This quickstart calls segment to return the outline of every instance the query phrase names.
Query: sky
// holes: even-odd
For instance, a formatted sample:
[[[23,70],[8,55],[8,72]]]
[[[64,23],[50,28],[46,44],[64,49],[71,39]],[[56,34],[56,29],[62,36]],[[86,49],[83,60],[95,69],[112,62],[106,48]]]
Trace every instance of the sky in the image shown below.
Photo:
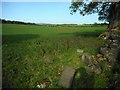
[[[72,15],[70,14],[70,10],[69,8],[71,4],[71,2],[2,2],[2,19],[11,20],[22,21],[27,22],[38,23],[42,23],[59,24],[92,24],[96,22],[98,23],[99,22],[98,19],[98,15],[96,14],[94,14],[86,16],[81,16],[77,11],[77,13]]]

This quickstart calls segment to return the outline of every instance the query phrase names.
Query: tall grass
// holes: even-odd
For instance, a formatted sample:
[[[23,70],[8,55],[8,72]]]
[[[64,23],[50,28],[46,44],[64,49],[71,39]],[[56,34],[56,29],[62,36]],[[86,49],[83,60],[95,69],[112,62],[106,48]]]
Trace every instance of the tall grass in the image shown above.
[[[104,44],[103,40],[97,38],[104,31],[106,27],[97,27],[68,27],[63,26],[65,27],[60,26],[54,27],[45,26],[27,25],[3,24],[3,40],[2,41],[3,45],[3,63],[2,61],[3,67],[3,87],[17,87],[21,88],[22,87],[37,88],[35,87],[46,79],[50,80],[51,84],[50,83],[49,87],[61,87],[58,85],[61,74],[65,67],[69,66],[74,68],[76,69],[84,66],[79,57],[79,52],[78,54],[77,49],[83,49],[85,53],[86,52],[92,55],[95,55],[98,51],[99,47]]]

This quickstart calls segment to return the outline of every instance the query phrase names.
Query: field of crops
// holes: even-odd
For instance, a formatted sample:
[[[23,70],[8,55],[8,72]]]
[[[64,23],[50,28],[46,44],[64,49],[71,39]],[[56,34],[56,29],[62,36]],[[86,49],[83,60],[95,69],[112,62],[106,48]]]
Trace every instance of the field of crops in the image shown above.
[[[42,25],[44,26],[34,25],[27,25],[7,24],[3,24],[2,27],[2,37],[3,35],[2,43],[2,53],[3,57],[2,61],[3,71],[3,78],[2,76],[3,82],[3,87],[14,87],[33,88],[37,88],[37,85],[48,80],[50,81],[48,87],[53,88],[57,87],[55,88],[61,87],[58,85],[61,74],[66,67],[72,67],[76,69],[82,67],[84,67],[84,65],[81,61],[79,56],[79,52],[77,52],[77,50],[82,49],[85,53],[89,53],[91,55],[95,55],[98,51],[100,46],[104,44],[103,40],[99,39],[98,36],[108,27],[104,26],[84,27],[80,27],[72,26],[74,27],[64,26],[48,26]]]

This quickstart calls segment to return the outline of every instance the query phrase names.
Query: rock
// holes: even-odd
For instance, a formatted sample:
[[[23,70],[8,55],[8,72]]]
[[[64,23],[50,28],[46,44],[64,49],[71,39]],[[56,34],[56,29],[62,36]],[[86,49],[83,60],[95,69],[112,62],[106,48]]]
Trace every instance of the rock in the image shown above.
[[[112,41],[111,39],[108,39],[106,43],[109,45],[113,42]]]
[[[96,56],[92,56],[92,59],[95,65],[96,64],[98,63],[97,58]]]
[[[115,56],[110,56],[109,55],[108,60],[112,66],[113,64],[114,66],[114,64],[116,60],[114,57]]]
[[[87,66],[85,66],[86,72],[91,73],[93,73],[94,72],[92,68]]]
[[[99,74],[103,71],[102,70],[94,65],[90,67],[88,67],[86,66],[85,68],[87,72],[92,73],[94,72],[95,74]]]
[[[37,85],[37,88],[46,88],[46,86],[44,82],[43,84]]]
[[[111,42],[119,44],[120,42],[118,40],[114,40]]]
[[[85,66],[86,71],[90,73],[100,74],[102,71],[100,67],[101,66],[93,65],[89,67],[87,66]]]
[[[39,85],[37,85],[37,88],[41,88],[41,86]]]
[[[51,64],[55,61],[49,59],[45,59],[44,62],[46,64]]]
[[[112,43],[109,47],[111,48],[115,48],[119,46],[120,45],[116,43]]]
[[[111,53],[116,59],[118,57],[119,49],[120,48],[115,47],[117,48],[111,48],[110,53],[111,51]]]
[[[93,64],[92,61],[92,57],[89,55],[85,53],[85,54],[82,55],[81,60],[88,66],[92,65]]]
[[[112,40],[120,40],[120,34],[117,33],[119,32],[113,32],[111,33],[109,38]]]
[[[103,61],[107,59],[103,56],[105,55],[99,54],[97,54],[96,57],[97,57],[96,60],[99,61]]]
[[[100,74],[102,71],[102,65],[99,63],[102,61],[98,60],[94,61],[91,59],[93,61],[91,65],[85,66],[86,71],[90,73]],[[101,55],[100,54],[100,56],[101,56]],[[103,59],[103,58],[102,57],[102,59]]]
[[[109,44],[110,48],[115,48],[119,46],[120,45],[120,41],[116,40],[112,40],[112,42],[113,43]]]
[[[99,59],[100,61],[104,61],[105,59],[101,57]]]
[[[107,47],[103,47],[101,48],[100,49],[100,54],[103,54],[104,55],[108,49]]]
[[[119,49],[115,48],[111,48],[110,52],[107,54],[106,55],[107,58],[111,65],[115,65],[114,64],[116,61],[118,57]]]
[[[109,44],[105,44],[105,47],[109,48]]]
[[[81,49],[77,49],[77,52],[81,54],[83,53],[83,50]]]
[[[105,62],[107,59],[106,57],[103,58]]]
[[[102,54],[99,54],[95,55],[99,58],[104,56]]]
[[[72,84],[75,74],[76,71],[74,71],[76,70],[70,67],[67,67],[63,72],[59,82],[59,85],[65,87],[66,88],[70,88]]]
[[[114,31],[117,31],[117,29],[111,29],[112,33]]]
[[[109,38],[105,37],[104,37],[105,40]]]
[[[102,72],[101,68],[97,67],[94,72],[97,74],[100,74]]]
[[[47,78],[44,79],[37,82],[38,83],[37,88],[48,88],[51,83],[51,81]]]

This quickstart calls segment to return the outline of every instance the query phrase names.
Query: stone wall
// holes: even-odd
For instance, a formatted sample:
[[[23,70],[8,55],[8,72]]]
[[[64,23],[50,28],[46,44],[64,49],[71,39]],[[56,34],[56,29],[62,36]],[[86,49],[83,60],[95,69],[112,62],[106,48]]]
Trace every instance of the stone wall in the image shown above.
[[[108,86],[109,87],[111,87],[120,88],[120,30],[116,29],[112,29],[110,30],[109,30],[100,35],[100,38],[101,36],[104,40],[105,38],[106,43],[102,48],[101,46],[99,53],[95,56],[91,56],[87,54],[83,54],[81,58],[81,59],[86,65],[86,67],[85,67],[87,71],[88,72],[97,74],[101,74],[103,71],[104,67],[103,63],[106,62],[108,63],[106,67],[108,69],[106,70],[110,72],[110,75],[108,75],[109,81],[110,82]]]
[[[73,87],[74,88],[94,88],[94,75],[99,75],[104,73],[106,75],[105,79],[106,77],[108,80],[108,85],[105,87],[110,88],[120,88],[120,30],[116,29],[110,29],[112,30],[108,30],[99,36],[101,37],[99,38],[103,38],[106,42],[104,46],[100,48],[99,53],[94,56],[87,53],[83,53],[83,50],[78,50],[76,51],[80,53],[80,59],[85,65],[85,67],[84,68],[80,68],[75,71],[74,69],[70,70],[69,68],[66,68],[65,71],[64,71],[60,81],[60,85],[67,88]],[[104,63],[108,62],[107,63],[107,64]],[[70,72],[72,73],[69,73]]]
[[[120,30],[116,29],[111,29],[111,30],[107,32],[108,34],[104,37],[108,37],[106,39],[106,44],[104,48],[106,48],[105,52],[104,50],[105,53],[102,53],[106,59],[109,63],[110,73],[111,71],[111,76],[109,78],[110,85],[108,86],[111,87],[120,88]]]

